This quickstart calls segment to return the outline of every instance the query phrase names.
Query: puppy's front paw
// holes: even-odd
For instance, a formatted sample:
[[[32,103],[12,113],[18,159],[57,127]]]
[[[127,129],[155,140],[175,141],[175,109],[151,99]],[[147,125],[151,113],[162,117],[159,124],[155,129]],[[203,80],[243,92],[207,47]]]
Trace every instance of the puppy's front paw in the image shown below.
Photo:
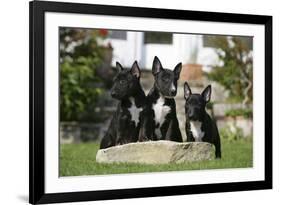
[[[138,141],[141,142],[149,141],[149,138],[145,136],[141,136],[141,138],[140,136]]]

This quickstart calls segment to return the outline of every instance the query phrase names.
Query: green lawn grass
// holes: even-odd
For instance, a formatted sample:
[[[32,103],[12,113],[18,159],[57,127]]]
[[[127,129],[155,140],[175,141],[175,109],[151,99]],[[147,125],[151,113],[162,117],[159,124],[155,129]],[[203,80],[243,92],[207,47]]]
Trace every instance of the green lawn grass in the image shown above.
[[[252,167],[252,139],[240,139],[242,140],[232,141],[222,140],[222,159],[217,159],[205,161],[184,163],[180,164],[152,165],[122,163],[118,164],[100,164],[96,162],[95,157],[99,147],[99,143],[64,144],[60,146],[60,176],[70,176],[93,175],[113,174],[128,173],[153,172],[168,171],[198,170],[207,169],[236,168],[241,168]]]

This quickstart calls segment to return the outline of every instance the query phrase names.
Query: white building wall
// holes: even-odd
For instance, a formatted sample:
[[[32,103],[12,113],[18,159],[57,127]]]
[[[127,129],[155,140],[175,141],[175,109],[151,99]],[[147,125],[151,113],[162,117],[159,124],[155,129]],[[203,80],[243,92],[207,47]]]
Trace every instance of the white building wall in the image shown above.
[[[126,40],[120,39],[109,39],[106,41],[110,42],[113,48],[113,53],[112,66],[115,66],[116,62],[117,61],[123,65],[124,67],[128,67],[131,66],[135,58],[135,47],[134,49],[135,43],[134,44],[135,40],[136,37],[135,32],[127,32],[127,38]]]
[[[160,60],[164,68],[171,68],[172,66],[176,66],[174,65],[174,61],[176,54],[173,45],[159,44],[145,44],[144,46],[145,64],[145,68],[150,69],[151,69],[154,57],[155,56],[157,56]]]
[[[190,63],[197,63],[202,64],[204,69],[208,70],[210,66],[215,65],[218,61],[217,56],[213,48],[203,48],[203,35],[197,35],[173,34],[173,44],[144,44],[144,32],[127,32],[127,40],[113,39],[109,39],[106,41],[110,42],[113,48],[113,53],[112,66],[115,66],[116,61],[118,61],[125,67],[130,67],[135,60],[137,60],[141,68],[151,69],[154,56],[158,56],[162,63],[163,67],[173,69],[178,62],[182,62],[183,64]]]

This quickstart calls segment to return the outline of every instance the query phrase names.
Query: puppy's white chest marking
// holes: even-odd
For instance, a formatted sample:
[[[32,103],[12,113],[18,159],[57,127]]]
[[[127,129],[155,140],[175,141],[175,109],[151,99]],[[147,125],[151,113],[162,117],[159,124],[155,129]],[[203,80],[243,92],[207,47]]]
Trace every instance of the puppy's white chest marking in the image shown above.
[[[131,116],[131,120],[135,122],[135,126],[137,126],[139,122],[139,117],[140,113],[143,109],[140,107],[141,108],[137,108],[134,102],[134,100],[130,100],[132,104],[130,108],[128,108],[129,111]]]
[[[155,115],[154,119],[157,125],[159,123],[160,127],[159,125],[159,129],[163,123],[164,123],[166,115],[171,111],[171,108],[169,106],[165,105],[164,106],[165,99],[162,97],[160,97],[155,104],[153,104],[154,115]]]
[[[201,128],[202,122],[198,121],[190,121],[190,128],[193,136],[196,142],[202,142],[202,138],[203,138],[205,133],[201,130]]]

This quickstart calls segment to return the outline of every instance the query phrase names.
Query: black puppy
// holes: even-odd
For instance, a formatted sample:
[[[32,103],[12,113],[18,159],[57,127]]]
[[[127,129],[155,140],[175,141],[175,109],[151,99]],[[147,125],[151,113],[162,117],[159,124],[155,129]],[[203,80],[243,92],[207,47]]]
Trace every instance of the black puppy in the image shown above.
[[[140,134],[139,141],[150,140],[169,140],[173,141],[182,142],[182,138],[176,114],[176,106],[174,98],[177,93],[177,81],[179,77],[181,71],[182,65],[181,63],[177,64],[173,71],[163,68],[159,59],[155,56],[153,63],[152,70],[155,80],[155,82],[147,97],[147,105],[145,111],[145,119],[144,119]]]
[[[185,82],[184,87],[184,96],[186,100],[185,108],[186,120],[186,129],[187,141],[208,142],[214,144],[216,150],[215,152],[216,158],[221,158],[221,151],[220,138],[217,126],[215,122],[211,118],[205,109],[206,104],[210,101],[211,95],[211,85],[208,85],[201,94],[192,94],[191,90],[187,82]]]
[[[137,142],[138,138],[140,126],[140,120],[142,117],[143,109],[146,103],[146,97],[144,92],[140,84],[140,70],[138,65],[136,61],[135,61],[130,70],[123,68],[117,61],[116,67],[119,71],[117,75],[114,79],[114,84],[112,88],[111,95],[114,98],[120,100],[118,105],[117,110],[114,114],[110,125],[108,130],[106,134],[103,138],[101,142],[100,147],[102,149],[113,146],[133,142]]]

